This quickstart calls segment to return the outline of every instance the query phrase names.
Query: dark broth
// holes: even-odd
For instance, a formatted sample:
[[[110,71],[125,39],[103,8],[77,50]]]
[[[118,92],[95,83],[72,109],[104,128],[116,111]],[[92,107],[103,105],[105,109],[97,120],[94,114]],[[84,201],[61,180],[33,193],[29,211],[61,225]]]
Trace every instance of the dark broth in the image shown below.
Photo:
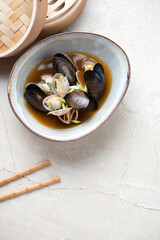
[[[72,60],[75,63],[79,70],[83,71],[82,66],[82,62],[87,58],[91,58],[95,60],[97,62],[101,63],[104,69],[106,81],[104,92],[102,96],[98,99],[98,108],[96,111],[92,112],[88,112],[87,110],[81,111],[80,110],[78,119],[82,123],[86,121],[96,114],[97,111],[102,107],[108,96],[111,89],[112,83],[112,74],[110,69],[106,63],[101,59],[93,54],[80,52],[69,52],[71,53],[66,53]],[[62,129],[74,127],[79,125],[73,123],[69,125],[62,122],[58,119],[58,117],[53,116],[49,116],[44,113],[38,111],[33,108],[25,101],[26,107],[30,113],[37,121],[46,126],[52,128],[58,129]],[[48,73],[55,74],[55,71],[53,70],[52,63],[52,57],[50,58],[45,60],[39,63],[30,73],[27,78],[25,85],[31,82],[36,82],[34,83],[40,82],[40,78],[42,74]]]

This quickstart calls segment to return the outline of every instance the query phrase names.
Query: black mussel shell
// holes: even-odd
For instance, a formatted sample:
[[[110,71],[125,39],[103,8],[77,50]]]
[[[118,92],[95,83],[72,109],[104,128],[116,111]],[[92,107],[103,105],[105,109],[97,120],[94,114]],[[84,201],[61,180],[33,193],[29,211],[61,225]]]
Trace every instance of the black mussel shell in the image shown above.
[[[97,73],[101,79],[103,83],[104,82],[105,84],[105,76],[103,67],[100,63],[96,63],[98,64],[94,64],[96,65],[94,66],[93,71]]]
[[[92,112],[92,111],[96,111],[98,109],[98,105],[97,101],[93,98],[87,93],[85,93],[89,99],[89,104],[87,108],[87,111]]]
[[[83,110],[87,108],[89,104],[89,99],[87,95],[85,94],[86,93],[80,90],[76,90],[72,92],[65,97],[67,98],[65,98],[67,103],[72,107],[77,110]]]
[[[92,98],[97,99],[103,94],[105,83],[105,79],[104,70],[101,64],[97,63],[94,67],[93,71],[89,70],[84,73],[84,77],[85,81],[88,91],[89,94]]]
[[[28,104],[30,105],[37,110],[44,112],[46,112],[48,111],[44,108],[43,104],[43,100],[46,96],[46,94],[35,84],[29,84],[26,88],[26,90],[24,94],[24,97]]]
[[[61,53],[57,53],[59,54],[54,55],[53,60],[53,68],[57,73],[61,73],[65,76],[67,76],[68,80],[70,84],[70,85],[74,85],[76,82],[76,69],[75,67],[69,58],[68,57]]]

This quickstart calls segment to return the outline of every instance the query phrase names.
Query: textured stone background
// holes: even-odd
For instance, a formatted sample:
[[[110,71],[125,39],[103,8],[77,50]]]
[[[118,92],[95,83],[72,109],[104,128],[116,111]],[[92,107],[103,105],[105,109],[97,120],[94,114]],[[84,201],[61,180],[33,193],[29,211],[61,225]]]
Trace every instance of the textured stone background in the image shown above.
[[[66,31],[88,31],[97,33],[107,36],[124,48],[130,58],[132,74],[130,86],[128,92],[119,108],[103,126],[91,135],[81,140],[68,143],[56,143],[48,142],[32,134],[21,125],[12,112],[7,99],[7,84],[10,71],[17,57],[0,60],[0,179],[8,177],[15,173],[21,171],[47,159],[52,160],[52,166],[30,175],[0,188],[0,195],[22,188],[57,175],[61,176],[62,182],[28,194],[0,203],[0,240],[16,240],[20,239],[29,240],[107,240],[160,240],[160,234],[160,103],[160,0],[153,0],[111,0],[88,0],[85,9],[79,18]]]

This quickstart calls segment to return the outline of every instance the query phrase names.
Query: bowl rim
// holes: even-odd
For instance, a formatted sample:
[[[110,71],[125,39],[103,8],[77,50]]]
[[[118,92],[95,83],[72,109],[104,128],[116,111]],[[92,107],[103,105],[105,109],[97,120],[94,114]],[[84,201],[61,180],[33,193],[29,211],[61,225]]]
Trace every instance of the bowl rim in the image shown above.
[[[131,68],[129,59],[126,53],[123,49],[122,47],[121,47],[116,43],[112,40],[102,35],[90,32],[84,32],[78,31],[80,32],[73,31],[75,32],[66,32],[53,35],[46,38],[36,43],[21,55],[17,60],[13,66],[10,74],[9,79],[7,90],[8,94],[8,98],[11,108],[15,115],[18,119],[23,125],[26,128],[31,132],[39,137],[40,137],[49,141],[56,142],[68,142],[77,140],[83,138],[87,136],[98,129],[100,127],[109,119],[113,112],[117,109],[124,97],[127,91],[128,87],[130,83],[131,73]],[[127,77],[125,84],[124,90],[123,91],[121,97],[116,105],[109,115],[100,123],[93,129],[86,133],[82,135],[77,137],[73,137],[72,139],[57,139],[53,137],[52,139],[48,137],[44,136],[40,135],[42,134],[37,133],[33,130],[26,124],[23,122],[17,113],[12,103],[11,96],[11,86],[12,76],[15,69],[22,57],[23,59],[24,55],[27,55],[29,51],[36,46],[46,41],[47,40],[57,37],[65,35],[71,35],[75,34],[78,35],[76,34],[93,35],[102,38],[107,39],[105,40],[109,41],[117,46],[124,54],[126,58],[128,66]]]

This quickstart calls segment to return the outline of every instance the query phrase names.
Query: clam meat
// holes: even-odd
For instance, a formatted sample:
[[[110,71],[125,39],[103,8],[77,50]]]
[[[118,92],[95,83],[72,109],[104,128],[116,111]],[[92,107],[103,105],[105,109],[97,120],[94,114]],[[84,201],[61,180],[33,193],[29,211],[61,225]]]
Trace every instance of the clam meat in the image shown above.
[[[43,91],[44,93],[45,91],[46,95],[51,95],[52,93],[52,89],[51,87],[53,79],[53,75],[51,74],[45,74],[41,76],[41,81],[38,83],[37,84]]]
[[[63,98],[65,97],[68,92],[70,87],[69,82],[67,78],[67,77],[60,73],[56,73],[53,78],[52,83],[52,91]]]
[[[46,107],[46,110],[51,111],[55,110],[54,111],[61,109],[62,105],[62,102],[61,97],[58,96],[53,94],[54,95],[51,95],[47,97],[43,100],[43,105],[45,109]]]

